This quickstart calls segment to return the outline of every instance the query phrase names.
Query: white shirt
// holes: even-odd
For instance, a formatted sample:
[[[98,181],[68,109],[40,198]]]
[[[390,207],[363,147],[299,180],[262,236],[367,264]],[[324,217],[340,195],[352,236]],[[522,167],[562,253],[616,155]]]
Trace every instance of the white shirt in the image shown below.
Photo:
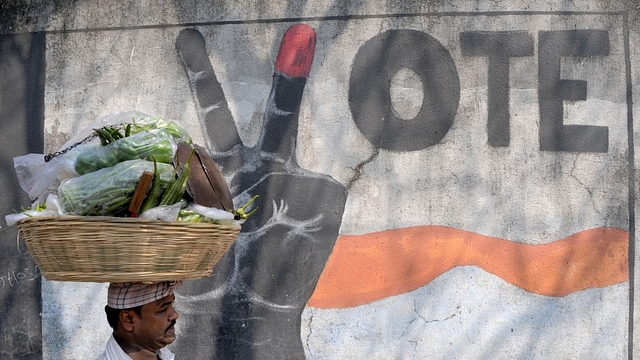
[[[122,349],[119,345],[115,340],[112,334],[108,341],[106,345],[105,350],[96,360],[132,360]],[[161,360],[174,360],[175,356],[171,351],[166,348],[163,348],[159,350],[158,354]]]

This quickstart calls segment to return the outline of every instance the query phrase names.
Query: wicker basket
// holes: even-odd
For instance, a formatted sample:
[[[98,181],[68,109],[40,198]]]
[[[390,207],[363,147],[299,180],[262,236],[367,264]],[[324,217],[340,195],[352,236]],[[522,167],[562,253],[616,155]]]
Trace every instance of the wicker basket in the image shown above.
[[[155,221],[136,218],[63,216],[65,217],[35,217],[22,220],[17,223],[18,230],[44,277],[49,280],[91,282],[146,282],[191,279],[209,276],[214,266],[233,243],[239,234],[240,226],[182,222]]]

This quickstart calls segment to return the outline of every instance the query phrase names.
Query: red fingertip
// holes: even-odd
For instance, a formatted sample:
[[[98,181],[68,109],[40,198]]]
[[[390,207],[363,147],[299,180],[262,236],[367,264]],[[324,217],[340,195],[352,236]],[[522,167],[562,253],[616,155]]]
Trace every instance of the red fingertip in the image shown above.
[[[315,33],[314,29],[307,25],[303,24],[297,24],[289,28],[283,37],[278,55],[276,60],[275,67],[276,71],[295,77],[307,77],[309,73],[313,59],[315,48]]]

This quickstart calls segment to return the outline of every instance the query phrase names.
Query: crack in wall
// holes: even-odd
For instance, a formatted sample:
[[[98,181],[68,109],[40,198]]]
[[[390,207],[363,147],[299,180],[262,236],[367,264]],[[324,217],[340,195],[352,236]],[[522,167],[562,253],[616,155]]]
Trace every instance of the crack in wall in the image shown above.
[[[417,316],[409,322],[400,336],[402,338],[404,338],[406,333],[412,325],[417,319],[421,319],[423,321],[424,325],[437,322],[443,322],[451,319],[455,317],[457,313],[454,313],[447,317],[442,319],[432,319],[430,320],[424,317],[418,310],[416,305],[416,301],[414,301],[413,304],[413,310],[414,312]],[[458,305],[457,309],[461,308]]]
[[[310,353],[311,355],[311,349],[310,340],[313,331],[312,330],[312,324],[314,315],[311,311],[310,314],[308,322],[308,332],[305,343],[306,343],[306,347],[309,355]]]
[[[585,184],[574,174],[574,169],[575,171],[576,167],[577,158],[573,160],[573,162],[572,166],[569,172],[569,177],[573,179],[583,188],[588,192],[591,205],[595,213],[600,213],[598,210],[594,196],[593,191],[589,186]]]
[[[361,162],[356,166],[354,170],[354,174],[348,182],[346,186],[347,190],[349,190],[352,186],[360,177],[362,172],[362,168],[366,165],[374,160],[379,155],[380,151],[380,149],[376,147],[373,152],[369,158]]]

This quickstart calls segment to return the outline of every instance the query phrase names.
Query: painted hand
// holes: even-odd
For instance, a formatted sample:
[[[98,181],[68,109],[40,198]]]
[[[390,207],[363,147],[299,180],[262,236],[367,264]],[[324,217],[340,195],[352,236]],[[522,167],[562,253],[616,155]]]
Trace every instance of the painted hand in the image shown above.
[[[208,333],[198,337],[187,329],[188,339],[178,339],[177,346],[184,346],[184,352],[212,353],[209,347],[215,346],[215,353],[226,358],[254,358],[267,359],[304,358],[300,336],[300,314],[312,293],[337,237],[347,196],[345,187],[328,176],[307,171],[296,164],[295,151],[298,128],[298,112],[315,49],[315,32],[307,25],[293,25],[284,36],[276,62],[271,92],[267,102],[261,136],[255,147],[247,147],[242,143],[220,84],[209,61],[202,35],[196,30],[188,29],[181,31],[176,41],[177,49],[185,67],[206,135],[211,155],[227,178],[237,208],[255,195],[261,195],[255,204],[261,208],[244,223],[240,237],[215,268],[211,277],[192,282],[182,290],[178,305],[189,329],[207,329]]]

